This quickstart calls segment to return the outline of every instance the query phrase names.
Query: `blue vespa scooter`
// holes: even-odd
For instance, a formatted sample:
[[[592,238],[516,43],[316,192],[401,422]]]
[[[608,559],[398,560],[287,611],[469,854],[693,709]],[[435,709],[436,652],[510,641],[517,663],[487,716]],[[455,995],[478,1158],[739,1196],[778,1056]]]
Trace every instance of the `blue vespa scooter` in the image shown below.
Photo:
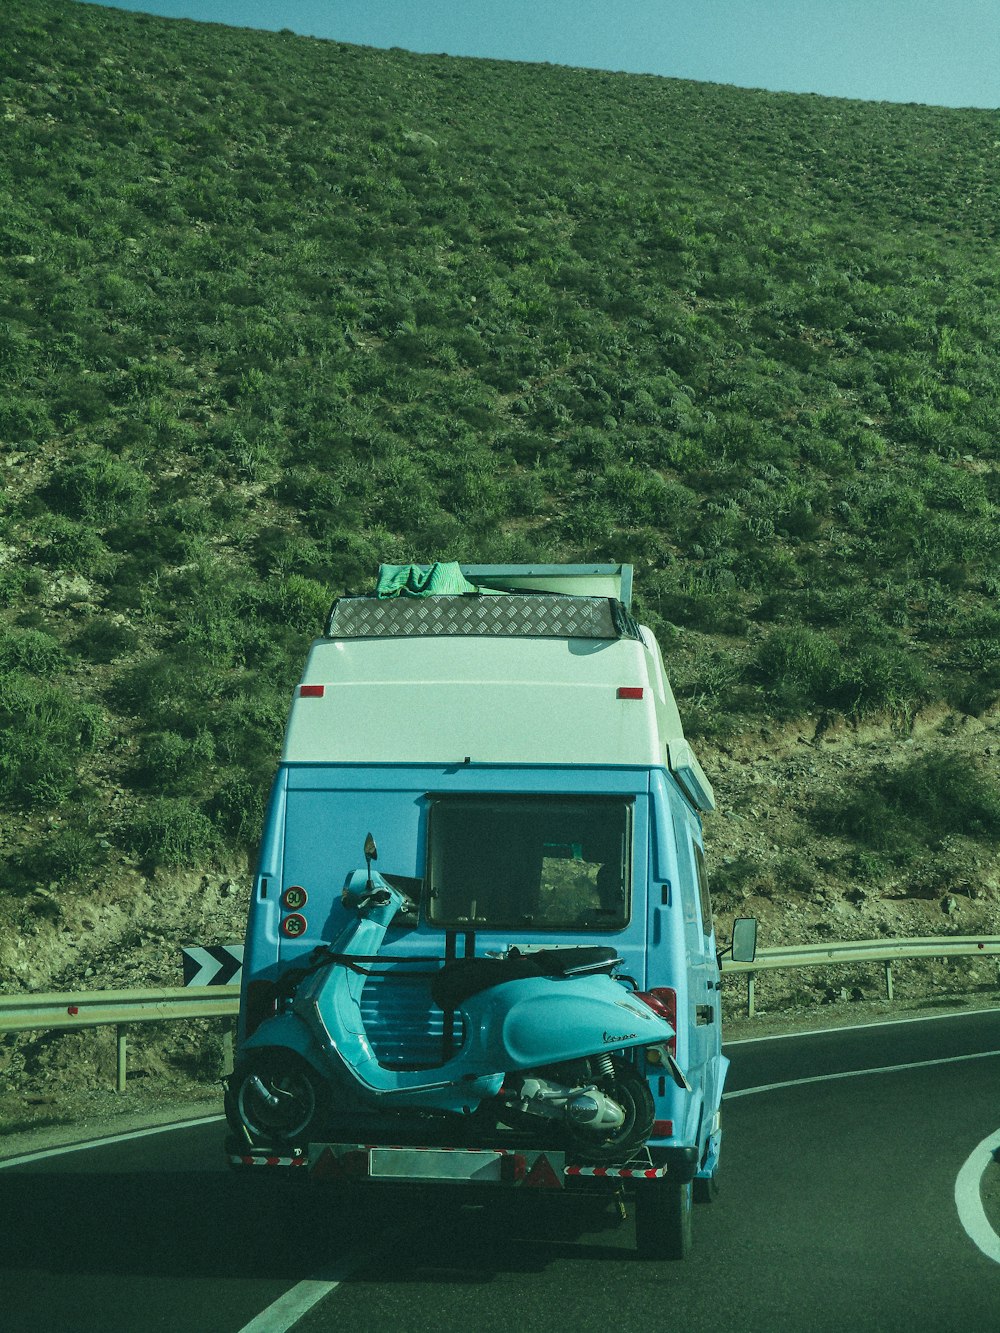
[[[579,1158],[596,1163],[625,1160],[645,1143],[653,1128],[654,1104],[646,1078],[622,1052],[656,1046],[678,1081],[684,1080],[666,1045],[675,1031],[638,993],[610,975],[621,961],[612,948],[597,946],[554,948],[523,955],[513,948],[503,956],[454,959],[435,974],[430,993],[437,1004],[461,1018],[462,1043],[455,1056],[433,1069],[396,1069],[380,1064],[367,1036],[360,1004],[368,963],[378,954],[389,925],[398,911],[413,905],[370,866],[377,852],[370,834],[365,845],[367,868],[350,874],[341,899],[356,910],[356,918],[286,990],[284,1011],[264,1021],[243,1046],[228,1085],[226,1108],[231,1127],[253,1145],[302,1144],[321,1139],[334,1124],[376,1113],[427,1113],[517,1128],[543,1120]]]

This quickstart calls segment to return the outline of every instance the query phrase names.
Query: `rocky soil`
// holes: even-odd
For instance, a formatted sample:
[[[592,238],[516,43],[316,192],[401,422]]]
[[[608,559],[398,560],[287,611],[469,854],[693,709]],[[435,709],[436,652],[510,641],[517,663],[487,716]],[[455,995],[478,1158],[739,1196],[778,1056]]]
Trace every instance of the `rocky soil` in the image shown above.
[[[892,936],[1000,934],[1000,849],[971,837],[948,839],[930,855],[877,877],[858,872],[858,848],[848,837],[819,833],[811,813],[820,805],[930,753],[961,756],[992,776],[1000,764],[1000,709],[974,719],[938,709],[920,716],[909,726],[802,723],[742,736],[721,746],[697,747],[716,788],[719,809],[705,823],[719,937],[725,939],[737,914],[758,918],[760,946]],[[0,991],[71,991],[181,985],[181,946],[240,941],[251,875],[246,864],[191,874],[143,876],[137,866],[121,863],[100,879],[67,893],[40,886],[28,897],[0,905]],[[129,1036],[129,1089],[119,1097],[114,1094],[114,1044],[111,1030],[5,1037],[0,1045],[0,1129],[8,1136],[72,1123],[82,1137],[88,1124],[130,1116],[149,1117],[188,1104],[220,1108],[218,1084],[225,1060],[220,1022],[136,1027]],[[1000,959],[986,958],[904,964],[894,970],[896,1006],[885,1005],[883,971],[877,966],[758,973],[758,1017],[748,1023],[741,1015],[746,983],[734,976],[725,985],[729,1036],[887,1016],[901,1005],[917,1010],[951,1002],[981,1007],[996,1004]]]
[[[819,833],[811,814],[930,755],[960,758],[995,780],[1000,774],[1000,711],[996,707],[977,719],[938,707],[918,716],[904,731],[889,723],[852,726],[805,723],[746,737],[723,749],[705,756],[715,786],[720,809],[705,823],[706,848],[713,873],[717,930],[724,937],[734,915],[757,917],[760,945],[939,935],[1000,935],[1000,845],[953,835],[904,866],[880,865],[873,873],[851,837]],[[822,974],[801,970],[760,973],[757,979],[758,1002],[765,1011],[830,1002],[872,1000],[885,993],[881,965],[859,968],[831,968]],[[899,1001],[959,991],[997,997],[1000,959],[987,958],[901,964],[894,968],[894,992]]]

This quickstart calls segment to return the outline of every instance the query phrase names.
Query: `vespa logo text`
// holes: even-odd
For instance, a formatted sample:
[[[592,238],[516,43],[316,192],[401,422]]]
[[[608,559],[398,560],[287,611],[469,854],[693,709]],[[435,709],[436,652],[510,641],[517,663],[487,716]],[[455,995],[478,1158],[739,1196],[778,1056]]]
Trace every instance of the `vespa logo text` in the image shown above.
[[[603,1038],[604,1044],[615,1045],[619,1045],[627,1041],[634,1039],[637,1035],[636,1033],[623,1034],[619,1035],[603,1032]]]

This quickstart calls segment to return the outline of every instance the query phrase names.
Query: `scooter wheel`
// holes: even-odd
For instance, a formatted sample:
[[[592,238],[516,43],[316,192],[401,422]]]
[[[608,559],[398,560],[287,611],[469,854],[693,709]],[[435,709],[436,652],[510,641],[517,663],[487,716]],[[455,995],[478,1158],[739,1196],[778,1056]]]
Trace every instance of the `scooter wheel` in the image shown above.
[[[312,1067],[294,1052],[277,1048],[262,1048],[241,1059],[229,1081],[225,1102],[226,1115],[230,1125],[237,1134],[249,1136],[252,1145],[305,1144],[318,1135],[329,1112],[330,1097],[326,1083]]]
[[[579,1157],[594,1164],[612,1163],[626,1159],[647,1141],[652,1131],[655,1112],[654,1102],[647,1080],[629,1062],[613,1056],[614,1077],[601,1081],[601,1089],[619,1104],[625,1112],[625,1121],[618,1129],[604,1135],[587,1133],[585,1129],[569,1128],[570,1146]]]

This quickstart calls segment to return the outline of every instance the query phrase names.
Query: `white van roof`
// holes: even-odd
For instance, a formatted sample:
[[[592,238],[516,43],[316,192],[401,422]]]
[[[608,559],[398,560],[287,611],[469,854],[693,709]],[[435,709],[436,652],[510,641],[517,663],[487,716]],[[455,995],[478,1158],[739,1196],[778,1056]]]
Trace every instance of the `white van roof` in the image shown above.
[[[291,763],[390,763],[670,767],[693,804],[704,810],[715,808],[711,786],[687,743],[655,638],[630,617],[619,600],[608,595],[556,595],[522,586],[509,596],[462,596],[394,599],[352,598],[335,603],[326,638],[314,641],[292,706],[282,760]],[[606,569],[568,576],[528,573],[523,576],[566,588],[573,580],[622,578]],[[470,581],[487,569],[502,567],[462,566]]]

